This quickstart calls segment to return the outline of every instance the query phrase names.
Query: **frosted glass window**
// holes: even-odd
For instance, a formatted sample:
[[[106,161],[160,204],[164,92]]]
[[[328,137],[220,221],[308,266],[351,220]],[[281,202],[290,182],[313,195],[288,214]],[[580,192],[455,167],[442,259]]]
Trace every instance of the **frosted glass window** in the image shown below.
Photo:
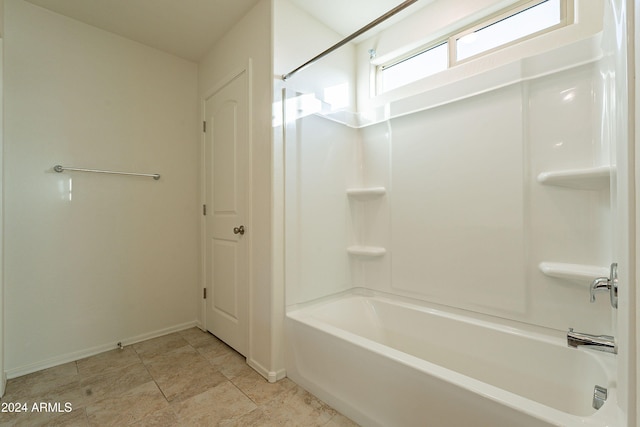
[[[456,60],[460,61],[509,43],[522,38],[536,34],[562,23],[562,17],[560,0],[548,0],[543,2],[464,35],[456,39]]]
[[[444,70],[448,69],[448,43],[444,43],[439,45],[396,63],[382,68],[381,73],[381,84],[383,92],[389,91],[403,85],[416,81],[420,79]]]

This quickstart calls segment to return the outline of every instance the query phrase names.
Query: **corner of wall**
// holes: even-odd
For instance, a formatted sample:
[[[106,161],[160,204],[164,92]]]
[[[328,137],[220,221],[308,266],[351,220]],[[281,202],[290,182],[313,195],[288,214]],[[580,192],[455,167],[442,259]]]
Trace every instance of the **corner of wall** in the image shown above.
[[[4,279],[4,217],[3,213],[4,209],[3,205],[4,195],[3,164],[3,137],[4,133],[3,92],[4,81],[3,76],[3,41],[2,36],[4,32],[4,0],[0,0],[0,373],[2,376],[0,382],[0,397],[3,397],[6,387],[6,373],[4,367]]]
[[[3,37],[4,33],[4,0],[0,0],[0,37]]]
[[[271,167],[271,116],[273,60],[272,56],[273,0],[261,0],[223,37],[213,47],[202,59],[198,65],[198,78],[199,96],[202,100],[211,93],[212,89],[239,70],[251,63],[251,155],[251,221],[253,225],[251,257],[252,261],[250,292],[251,304],[250,327],[261,332],[250,335],[251,343],[247,363],[267,379],[275,378],[280,375],[272,356],[272,347],[279,344],[272,339],[277,324],[273,316],[274,307],[264,301],[269,301],[273,291],[272,260],[272,215],[271,196],[273,175]]]
[[[632,312],[636,322],[630,322],[630,326],[634,328],[632,332],[634,337],[638,337],[640,332],[640,296],[638,275],[640,271],[640,237],[637,232],[640,221],[640,210],[638,203],[640,196],[640,148],[640,133],[638,127],[640,120],[640,86],[637,82],[640,77],[640,27],[640,5],[629,1],[628,6],[631,10],[629,16],[633,33],[629,38],[632,44],[630,51],[634,61],[631,65],[635,73],[629,78],[634,85],[629,92],[631,98],[630,107],[634,109],[630,117],[631,127],[630,144],[634,145],[635,159],[635,190],[634,194],[635,202],[635,254],[635,269],[633,279],[635,295],[635,308]],[[630,425],[635,418],[636,425],[640,425],[640,382],[640,339],[636,339],[634,350],[635,354],[634,362],[635,374],[635,402],[634,409],[636,414],[630,414]]]
[[[251,367],[266,379],[270,383],[274,383],[286,377],[286,372],[284,368],[279,369],[274,371],[268,369],[263,366],[258,362],[250,357],[248,357],[246,361],[249,366]]]
[[[6,385],[7,379],[6,372],[3,371],[2,373],[2,377],[0,383],[0,398],[3,397],[6,389]]]

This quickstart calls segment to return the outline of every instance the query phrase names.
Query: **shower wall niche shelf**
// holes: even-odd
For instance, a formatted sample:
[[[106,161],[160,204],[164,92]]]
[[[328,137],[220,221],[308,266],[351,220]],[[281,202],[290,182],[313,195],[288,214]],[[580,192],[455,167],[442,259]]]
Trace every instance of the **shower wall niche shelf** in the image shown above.
[[[612,169],[610,166],[598,166],[598,167],[579,169],[573,169],[557,171],[552,171],[540,173],[537,178],[538,182],[542,184],[566,187],[577,189],[590,190],[599,190],[608,188]]]
[[[562,263],[543,262],[539,264],[539,268],[542,273],[548,276],[568,280],[583,282],[590,282],[599,277],[608,277],[609,273],[609,269],[605,267],[589,265],[585,265]]]
[[[351,198],[359,200],[369,200],[381,197],[386,194],[386,187],[367,187],[365,188],[350,188],[346,190],[347,195]]]
[[[386,193],[386,187],[359,187],[357,188],[348,188],[346,191],[347,196],[352,200],[364,201],[364,202],[381,199]],[[378,258],[384,256],[386,253],[386,249],[382,247],[366,245],[358,239],[356,239],[356,244],[352,246],[347,247],[347,253],[352,256],[363,258]],[[365,212],[370,204],[366,203],[361,207],[352,206],[358,214],[359,221],[365,220],[366,216]]]
[[[347,252],[351,255],[363,257],[380,257],[386,254],[386,249],[381,247],[367,246],[351,246],[347,248]]]

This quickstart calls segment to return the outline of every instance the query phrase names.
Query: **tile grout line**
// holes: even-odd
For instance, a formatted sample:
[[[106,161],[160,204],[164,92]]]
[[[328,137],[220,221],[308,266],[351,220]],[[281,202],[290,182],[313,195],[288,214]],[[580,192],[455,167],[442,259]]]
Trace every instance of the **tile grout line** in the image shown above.
[[[80,394],[84,396],[81,376],[80,371],[78,364],[79,360],[75,360],[74,363],[76,371],[76,373],[78,376],[78,385]],[[81,409],[83,411],[84,415],[84,419],[86,420],[87,426],[91,426],[86,408],[87,408],[87,404],[85,403]]]
[[[144,361],[141,356],[136,349],[132,345],[132,349],[136,355],[154,383],[157,388],[160,392],[165,400],[169,408],[177,420],[179,420],[178,414],[175,411],[173,406],[160,386],[157,381],[152,374],[148,366]],[[138,420],[131,424],[139,423],[148,417],[144,417],[140,420]]]
[[[234,383],[232,379],[228,377],[215,366],[211,359],[205,356],[196,349],[195,349],[198,353],[200,355],[204,358],[211,367],[215,369],[223,375],[228,383],[229,383],[237,390],[252,402],[255,406],[257,407],[242,416],[246,415],[254,411],[259,409],[263,405],[260,405],[239,387]],[[223,342],[221,341],[224,345],[228,347],[230,350],[235,351]],[[215,335],[211,334],[216,340],[220,340]]]
[[[219,369],[217,367],[210,358],[207,357],[197,349],[190,343],[189,343],[199,355],[205,359],[209,365],[217,371],[221,373],[226,380],[231,385],[251,402],[255,405],[255,408],[245,414],[244,414],[239,417],[243,417],[251,413],[264,407],[265,406],[258,403],[233,381],[233,378],[230,378],[226,375]],[[223,345],[230,351],[237,352],[235,350],[219,339],[219,338],[207,331],[211,335]],[[235,416],[227,419],[229,421],[235,419]],[[275,397],[268,401],[270,402],[275,399]],[[219,385],[212,388],[218,387]]]
[[[174,388],[170,383],[165,384],[163,372],[174,370],[183,364],[172,363],[173,355],[166,360],[158,360],[158,369],[155,368],[156,357],[168,354],[175,350],[176,339],[169,339],[166,344],[155,342],[148,346],[139,346],[131,344],[131,349],[124,348],[128,354],[116,354],[85,362],[87,358],[74,361],[73,365],[60,372],[66,376],[76,376],[77,380],[73,381],[79,392],[78,403],[83,412],[79,415],[72,416],[73,422],[92,426],[108,420],[102,413],[95,412],[102,407],[96,399],[104,390],[110,396],[115,389],[130,390],[131,384],[146,383],[146,394],[150,391],[148,377],[153,381],[157,391],[161,391],[164,401],[156,395],[156,408],[151,411],[137,412],[136,419],[121,419],[121,425],[141,424],[163,420],[179,426],[193,415],[181,403],[224,385],[220,392],[225,390],[235,395],[234,400],[245,400],[243,412],[228,412],[222,421],[235,425],[242,425],[243,420],[250,423],[265,421],[265,417],[281,421],[288,419],[289,393],[296,395],[295,386],[309,393],[305,389],[292,382],[293,388],[287,383],[273,388],[262,383],[264,379],[259,374],[241,367],[239,358],[227,355],[237,352],[210,333],[215,340],[209,341],[203,336],[193,333],[179,334],[185,342],[184,350],[191,360],[192,355],[206,361],[206,365],[200,365],[200,375],[205,368],[207,373],[215,371],[216,381],[205,381],[207,388],[200,391],[196,395],[185,397],[178,393],[173,401],[169,401],[168,395],[172,395]],[[306,419],[306,412],[300,417],[316,426],[343,425],[338,410],[324,422],[319,422],[328,414],[322,407],[331,407],[324,402],[318,399],[319,407],[312,402],[305,402],[312,410],[314,418]],[[105,373],[113,368],[118,370],[127,369],[122,373],[135,375],[132,381],[119,382],[126,377],[116,375],[119,383],[113,383],[113,378]],[[61,385],[61,391],[58,395],[62,398],[69,391],[68,387]],[[84,393],[92,389],[99,393],[90,398]],[[58,422],[67,423],[67,421],[49,419],[51,423]],[[92,408],[92,419],[88,415],[88,408]],[[113,384],[124,386],[112,389]],[[142,364],[145,369],[140,369],[138,364]],[[161,384],[165,385],[166,391],[162,389]],[[129,369],[133,364],[138,367]],[[228,388],[229,382],[234,388]],[[200,388],[191,390],[195,393]],[[218,396],[217,392],[211,396]]]

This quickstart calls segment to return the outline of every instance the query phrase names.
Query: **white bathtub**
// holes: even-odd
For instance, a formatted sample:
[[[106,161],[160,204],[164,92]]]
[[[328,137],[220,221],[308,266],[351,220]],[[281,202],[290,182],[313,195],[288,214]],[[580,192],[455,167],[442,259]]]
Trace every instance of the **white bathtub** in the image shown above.
[[[529,327],[519,328],[499,320],[494,322],[447,312],[408,300],[356,291],[288,311],[286,320],[287,342],[287,375],[340,411],[364,426],[492,426],[617,426],[614,355],[567,347],[564,337],[547,335]],[[597,411],[591,407],[595,384],[608,388],[609,396],[603,407]]]

